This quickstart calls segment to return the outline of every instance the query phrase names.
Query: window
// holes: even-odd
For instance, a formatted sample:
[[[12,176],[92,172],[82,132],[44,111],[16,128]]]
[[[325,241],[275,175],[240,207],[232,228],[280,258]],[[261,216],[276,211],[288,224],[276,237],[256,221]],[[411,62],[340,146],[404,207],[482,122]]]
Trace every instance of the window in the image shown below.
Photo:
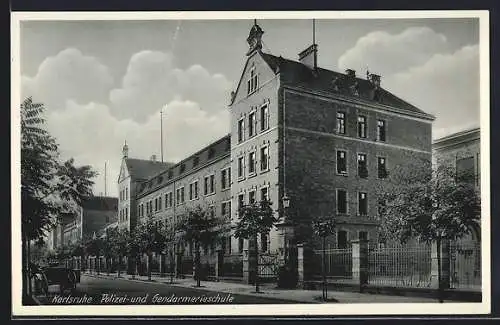
[[[469,183],[474,184],[474,158],[472,155],[471,157],[461,158],[456,160],[456,175],[457,181]]]
[[[127,206],[125,209],[125,220],[128,220],[129,216],[128,211],[129,211]]]
[[[185,171],[185,167],[186,167],[184,163],[180,165],[180,173],[183,173]]]
[[[260,109],[260,115],[261,127],[261,131],[267,130],[269,127],[269,119],[268,108],[268,104],[264,104]]]
[[[216,212],[215,207],[216,206],[212,205],[210,206],[209,207],[209,214],[210,218],[215,218],[215,214]]]
[[[347,192],[344,190],[339,190],[341,189],[337,190],[337,212],[340,214],[347,214]]]
[[[215,193],[215,175],[211,174],[213,175],[206,176],[204,179],[204,194],[207,195]]]
[[[261,234],[260,236],[261,242],[260,247],[261,245],[261,251],[263,252],[267,252],[268,250],[268,238],[267,234]]]
[[[243,118],[238,121],[238,142],[243,142],[244,140],[244,129],[245,125],[244,120]]]
[[[128,198],[128,188],[129,187],[125,188],[125,200],[129,199]]]
[[[230,168],[226,168],[221,171],[221,187],[223,190],[229,188],[230,184]]]
[[[367,136],[366,132],[367,130],[366,116],[358,116],[358,137],[362,138],[366,138]]]
[[[198,199],[199,195],[198,185],[198,181],[195,181],[194,184],[194,198],[197,199]]]
[[[238,160],[238,178],[243,178],[244,176],[244,157],[239,157]]]
[[[183,204],[185,200],[184,197],[184,187],[181,187],[181,201]]]
[[[262,188],[261,189],[261,201],[264,201],[269,200],[268,191],[268,187],[264,187]]]
[[[242,238],[238,238],[238,252],[241,253],[243,252],[244,244],[244,239]]]
[[[194,183],[191,183],[189,186],[189,199],[192,200],[194,199]]]
[[[162,196],[159,196],[158,199],[158,211],[161,211],[162,209]]]
[[[244,194],[242,193],[238,195],[238,214],[239,212],[244,205]]]
[[[378,216],[380,217],[384,215],[386,213],[387,205],[386,201],[383,199],[379,199],[378,202]]]
[[[229,201],[225,201],[227,202],[222,202],[221,207],[221,213],[223,217],[226,217],[230,215],[231,209],[231,202]]]
[[[210,159],[214,157],[215,153],[215,150],[212,146],[210,149],[209,147],[208,154],[208,158]]]
[[[193,158],[193,167],[196,167],[199,163],[199,157],[197,156]]]
[[[140,218],[141,216],[141,206],[140,204],[137,208],[137,214]]]
[[[379,157],[377,158],[378,162],[377,161],[378,169],[378,178],[380,178],[382,179],[387,177],[386,160],[386,158],[384,157]]]
[[[141,204],[141,216],[144,216],[144,204]]]
[[[177,205],[184,203],[184,187],[180,187],[182,188],[177,189],[176,194],[176,199]]]
[[[341,249],[343,249],[347,248],[347,232],[342,230],[337,232],[337,247]]]
[[[158,198],[155,198],[154,201],[154,211],[157,212],[158,210]]]
[[[269,150],[268,146],[264,146],[266,147],[262,147],[260,151],[260,159],[261,171],[267,171],[269,168]]]
[[[336,166],[338,175],[339,174],[347,174],[347,166],[346,151],[340,150],[338,150],[337,153],[337,166]]]
[[[248,116],[248,127],[249,137],[251,137],[255,135],[256,134],[255,130],[256,124],[256,116],[255,112],[251,112]]]
[[[336,125],[338,134],[345,134],[345,112],[337,112],[337,123]]]
[[[255,174],[256,170],[256,154],[255,152],[251,152],[250,154],[249,152],[249,157],[248,161],[249,165],[249,174]]]
[[[383,120],[377,120],[377,140],[382,142],[386,141],[386,122]]]
[[[258,87],[258,75],[255,70],[255,66],[252,66],[250,70],[250,74],[249,78],[247,82],[247,93],[250,94],[254,92]]]
[[[367,194],[363,192],[359,192],[358,195],[358,214],[363,216],[367,215]]]
[[[359,231],[358,235],[358,239],[361,240],[365,241],[368,240],[368,233],[365,231]]]
[[[254,190],[252,191],[250,191],[249,194],[249,204],[254,204],[256,201],[256,191]]]
[[[358,165],[358,176],[361,178],[365,178],[368,176],[367,163],[366,158],[366,154],[359,154],[357,155]]]
[[[204,195],[208,195],[209,191],[209,178],[207,175],[204,179]]]

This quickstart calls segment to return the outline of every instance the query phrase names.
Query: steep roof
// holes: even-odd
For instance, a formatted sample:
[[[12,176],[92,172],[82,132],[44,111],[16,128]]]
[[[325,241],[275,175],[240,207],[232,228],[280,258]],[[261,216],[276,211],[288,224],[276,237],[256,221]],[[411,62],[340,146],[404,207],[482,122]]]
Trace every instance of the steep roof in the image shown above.
[[[82,202],[82,208],[86,210],[90,210],[111,211],[117,211],[118,202],[118,198],[114,197],[94,196]]]
[[[356,81],[358,86],[358,94],[356,98],[372,102],[376,102],[404,110],[409,112],[427,115],[429,118],[434,119],[432,115],[428,114],[411,104],[405,101],[386,90],[380,87],[376,91],[371,81],[357,77],[353,78],[348,77],[346,74],[325,69],[319,67],[314,70],[299,62],[270,54],[261,52],[261,55],[264,60],[275,73],[280,73],[281,77],[281,82],[286,85],[295,86],[316,90],[339,94],[354,97],[351,91],[351,87]]]
[[[146,160],[133,158],[126,158],[125,161],[129,172],[135,179],[145,180],[156,174],[157,174],[169,168],[175,164],[168,162],[162,162],[150,160]]]

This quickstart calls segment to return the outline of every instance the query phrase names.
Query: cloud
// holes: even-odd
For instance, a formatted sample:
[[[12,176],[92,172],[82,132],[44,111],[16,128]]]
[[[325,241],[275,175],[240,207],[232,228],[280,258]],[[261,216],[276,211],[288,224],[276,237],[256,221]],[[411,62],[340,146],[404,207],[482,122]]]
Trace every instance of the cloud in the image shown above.
[[[433,126],[433,134],[434,138],[479,125],[479,45],[473,45],[465,46],[452,52],[445,36],[425,27],[409,28],[398,34],[390,34],[386,32],[376,32],[370,33],[360,38],[354,47],[346,51],[338,60],[339,67],[365,70],[367,64],[370,71],[382,75],[382,86],[399,97],[436,116]]]
[[[21,93],[23,98],[31,95],[35,100],[43,102],[50,110],[60,109],[64,109],[66,101],[70,99],[79,103],[84,104],[94,101],[99,101],[106,100],[109,92],[113,85],[113,79],[107,67],[99,62],[95,57],[82,54],[78,49],[70,48],[60,51],[57,55],[46,58],[41,64],[35,76],[31,77],[23,76],[21,80]]]
[[[383,75],[387,75],[400,71],[409,67],[423,64],[436,53],[439,53],[447,50],[448,46],[446,37],[438,33],[427,27],[411,27],[398,34],[390,34],[384,31],[380,31],[372,32],[358,39],[354,47],[346,51],[338,60],[338,65],[340,69],[352,69],[365,72],[367,66],[371,72]]]
[[[479,48],[476,44],[472,46],[466,46],[451,54],[436,54],[424,64],[395,74],[386,78],[386,88],[425,111],[436,116],[434,124],[434,136],[438,136],[474,126],[479,126]]]
[[[221,74],[212,74],[200,65],[193,65],[185,70],[174,67],[172,54],[155,51],[143,51],[133,55],[130,61],[120,88],[113,89],[110,94],[110,100],[112,104],[112,114],[120,119],[131,118],[139,122],[144,122],[154,113],[167,103],[173,100],[180,100],[196,102],[201,104],[203,110],[211,114],[216,114],[226,108],[228,100],[228,94],[232,84]]]
[[[95,193],[104,192],[104,165],[107,161],[107,195],[117,195],[116,183],[118,176],[121,159],[121,151],[125,138],[129,147],[129,157],[148,159],[153,153],[160,159],[160,128],[159,111],[156,112],[142,124],[131,119],[118,119],[112,115],[110,108],[106,105],[92,102],[83,106],[70,100],[63,111],[47,111],[47,126],[52,135],[56,137],[61,149],[61,155],[63,159],[74,157],[77,164],[89,164],[101,174],[96,178]],[[229,132],[229,111],[223,111],[211,115],[201,109],[197,103],[186,101],[170,101],[164,116],[164,160],[176,162]]]

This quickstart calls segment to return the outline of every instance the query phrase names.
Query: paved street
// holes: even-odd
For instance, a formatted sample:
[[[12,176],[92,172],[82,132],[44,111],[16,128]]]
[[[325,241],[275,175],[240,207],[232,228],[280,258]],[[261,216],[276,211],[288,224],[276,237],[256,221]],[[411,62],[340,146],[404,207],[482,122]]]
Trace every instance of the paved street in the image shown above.
[[[164,283],[150,282],[139,282],[122,279],[112,279],[100,278],[82,275],[81,282],[78,284],[76,292],[72,293],[66,292],[60,295],[58,286],[51,286],[49,289],[49,297],[37,297],[42,304],[55,304],[66,305],[77,304],[81,305],[124,304],[235,304],[272,304],[295,303],[294,301],[272,298],[235,294],[224,292],[217,292],[194,288],[189,288],[169,285]]]

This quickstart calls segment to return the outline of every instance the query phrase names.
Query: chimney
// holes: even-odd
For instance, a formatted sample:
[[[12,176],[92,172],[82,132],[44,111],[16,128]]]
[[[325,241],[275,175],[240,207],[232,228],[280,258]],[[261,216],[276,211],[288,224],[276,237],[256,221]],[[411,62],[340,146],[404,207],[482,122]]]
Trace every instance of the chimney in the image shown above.
[[[356,71],[352,69],[346,69],[345,71],[346,75],[350,78],[355,78],[356,76]]]
[[[368,74],[368,79],[370,82],[375,88],[379,88],[381,83],[381,79],[380,75],[372,74]]]
[[[313,44],[301,52],[299,54],[299,62],[307,66],[311,69],[316,69],[317,67],[317,52],[318,46],[317,44]]]
[[[153,154],[150,159],[151,161],[156,162],[156,156],[157,155]]]

